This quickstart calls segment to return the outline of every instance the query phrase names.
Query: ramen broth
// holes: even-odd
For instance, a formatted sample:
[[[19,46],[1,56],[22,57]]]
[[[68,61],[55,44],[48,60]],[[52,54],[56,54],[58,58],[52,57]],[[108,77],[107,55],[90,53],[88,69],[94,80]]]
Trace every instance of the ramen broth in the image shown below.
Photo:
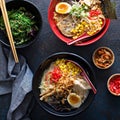
[[[60,111],[69,111],[73,109],[78,108],[82,105],[87,97],[91,88],[89,84],[88,84],[84,78],[85,77],[80,74],[82,72],[81,68],[75,64],[76,63],[70,61],[66,59],[57,59],[57,60],[51,63],[48,69],[45,70],[43,74],[39,88],[40,90],[40,100],[45,102],[47,103],[55,109],[55,110]]]

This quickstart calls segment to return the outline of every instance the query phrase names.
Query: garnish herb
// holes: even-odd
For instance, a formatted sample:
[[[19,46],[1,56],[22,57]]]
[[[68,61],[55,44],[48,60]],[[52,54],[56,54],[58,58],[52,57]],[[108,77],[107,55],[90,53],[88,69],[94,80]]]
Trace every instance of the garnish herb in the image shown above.
[[[79,18],[83,17],[88,16],[89,7],[85,4],[81,4],[83,5],[79,4],[79,2],[74,2],[74,5],[73,3],[72,8],[70,12],[71,15]]]
[[[11,29],[13,36],[15,44],[16,45],[20,45],[25,43],[30,40],[31,40],[32,37],[33,39],[38,30],[38,27],[36,25],[36,21],[34,20],[34,16],[23,7],[18,8],[20,9],[13,9],[10,11],[8,11],[8,15],[10,23]],[[0,29],[4,31],[6,33],[5,27],[2,15],[0,18]]]

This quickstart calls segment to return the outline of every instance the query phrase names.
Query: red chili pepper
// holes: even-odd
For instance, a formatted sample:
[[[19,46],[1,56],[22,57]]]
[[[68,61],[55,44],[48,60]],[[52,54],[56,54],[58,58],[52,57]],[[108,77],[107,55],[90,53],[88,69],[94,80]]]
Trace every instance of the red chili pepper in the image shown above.
[[[102,12],[99,10],[91,10],[89,13],[90,17],[94,17],[100,15]]]
[[[50,81],[53,82],[57,82],[60,78],[62,75],[60,70],[59,67],[54,67],[53,71],[49,72],[46,76],[46,81],[49,77],[50,79]]]

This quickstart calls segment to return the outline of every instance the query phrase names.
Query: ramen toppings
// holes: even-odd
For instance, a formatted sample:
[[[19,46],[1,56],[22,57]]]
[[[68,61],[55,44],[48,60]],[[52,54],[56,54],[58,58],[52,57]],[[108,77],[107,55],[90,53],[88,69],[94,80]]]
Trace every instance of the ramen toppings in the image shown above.
[[[62,0],[56,5],[55,9],[54,16],[53,20],[54,19],[56,23],[56,25],[62,34],[67,37],[72,37],[74,41],[74,39],[76,39],[86,33],[87,34],[90,36],[94,35],[103,28],[105,20],[105,18],[102,12],[101,5],[101,1],[99,0],[68,0],[67,2],[63,2]],[[59,11],[60,9],[60,12],[57,11]],[[56,9],[57,7],[57,10]]]
[[[84,78],[85,77],[80,74],[82,72],[81,68],[75,64],[75,63],[70,60],[64,59],[57,59],[57,60],[50,64],[49,68],[45,70],[44,74],[43,74],[41,82],[39,87],[40,89],[40,100],[46,102],[56,110],[61,111],[66,111],[80,107],[80,105],[84,102],[88,95],[89,91],[89,89],[91,89],[90,85],[88,84]]]
[[[69,13],[71,9],[71,5],[66,2],[61,2],[57,4],[55,10],[57,13],[61,14],[65,14]]]
[[[54,67],[52,71],[50,73],[49,71],[47,75],[46,73],[46,80],[48,80],[48,76],[51,82],[56,82],[60,79],[61,75],[61,71],[60,71],[59,67]]]

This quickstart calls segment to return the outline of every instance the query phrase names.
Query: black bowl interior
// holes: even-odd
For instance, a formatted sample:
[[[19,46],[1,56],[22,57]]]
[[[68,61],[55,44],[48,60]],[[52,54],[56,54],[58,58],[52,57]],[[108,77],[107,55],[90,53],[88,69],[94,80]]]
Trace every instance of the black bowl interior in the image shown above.
[[[54,115],[59,116],[65,117],[68,116],[72,116],[77,114],[85,110],[91,103],[92,102],[95,95],[91,89],[89,93],[89,94],[86,100],[85,101],[78,109],[72,110],[68,112],[59,112],[55,110],[50,106],[46,103],[39,100],[39,96],[40,92],[39,88],[38,88],[40,84],[42,75],[43,75],[44,70],[48,68],[51,62],[52,62],[59,58],[63,58],[75,61],[76,62],[84,69],[90,79],[95,86],[95,77],[94,72],[93,72],[91,67],[85,59],[75,54],[71,53],[63,52],[59,52],[61,53],[57,53],[50,56],[44,61],[41,63],[36,72],[33,78],[33,83],[32,85],[33,93],[36,99],[40,106],[48,112]]]
[[[34,39],[27,42],[24,44],[16,46],[16,48],[23,48],[28,46],[34,42],[37,37],[39,33],[41,28],[42,22],[41,14],[40,14],[39,10],[36,5],[35,5],[31,2],[30,1],[18,0],[19,1],[13,0],[14,1],[10,1],[6,3],[7,12],[8,11],[14,9],[19,9],[21,7],[27,8],[25,9],[31,13],[31,14],[35,16],[36,25],[37,25],[39,29],[37,34]],[[1,31],[0,32],[0,41],[5,45],[9,47],[10,47],[9,41],[6,35]],[[0,12],[0,17],[2,14],[0,10]]]

